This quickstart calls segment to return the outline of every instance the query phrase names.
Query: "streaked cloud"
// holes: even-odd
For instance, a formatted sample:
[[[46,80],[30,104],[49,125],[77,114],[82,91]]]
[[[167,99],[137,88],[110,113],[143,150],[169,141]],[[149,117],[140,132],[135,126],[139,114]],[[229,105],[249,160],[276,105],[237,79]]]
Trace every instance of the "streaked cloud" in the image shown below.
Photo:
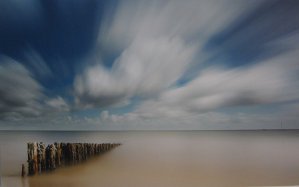
[[[135,39],[146,38],[148,37],[153,38],[170,37],[168,38],[178,37],[191,42],[197,42],[201,40],[206,41],[209,37],[233,22],[238,18],[244,16],[264,1],[247,1],[223,0],[225,1],[205,0],[200,1],[192,0],[186,1],[184,2],[176,0],[172,1],[143,1],[120,1],[115,9],[108,11],[102,22],[98,40],[102,50],[123,50],[129,46]]]
[[[16,1],[0,3],[8,9],[0,13],[0,25],[5,29],[0,32],[0,50],[4,49],[2,53],[13,58],[3,57],[0,61],[1,72],[0,77],[0,117],[14,127],[13,119],[21,119],[27,124],[37,124],[46,121],[45,126],[50,128],[91,129],[216,129],[277,128],[281,121],[293,121],[291,127],[298,127],[299,120],[296,115],[299,89],[299,35],[298,2],[293,0],[278,1],[262,0],[209,0],[135,1],[122,0],[114,2],[82,2],[30,1],[29,5]],[[13,14],[18,8],[24,17],[19,19]],[[14,26],[21,21],[24,29]],[[7,21],[1,18],[7,16]]]
[[[235,14],[241,16],[257,5],[258,2],[236,1],[229,1],[190,1],[186,2],[176,1],[168,1],[166,2],[154,1],[149,2],[145,1],[121,1],[115,11],[113,16],[107,14],[103,21],[98,40],[101,50],[121,51],[119,56],[115,61],[111,69],[104,68],[101,64],[94,65],[86,68],[82,75],[76,77],[74,85],[78,103],[85,105],[102,106],[106,106],[136,96],[143,96],[157,94],[175,84],[191,66],[194,63],[200,63],[201,59],[194,59],[197,53],[201,53],[201,48],[208,38],[235,20]],[[226,11],[228,7],[232,11]]]
[[[21,116],[36,116],[40,114],[40,110],[41,106],[40,107],[39,100],[43,97],[42,90],[42,86],[36,81],[32,78],[32,74],[22,65],[14,60],[10,58],[2,56],[1,59],[0,72],[1,70],[0,77],[0,94],[1,112],[0,114],[1,118],[17,118]]]
[[[51,98],[45,95],[43,86],[34,78],[34,76],[27,68],[17,61],[5,56],[1,56],[0,61],[0,114],[0,118],[6,120],[20,120],[24,118],[34,118],[42,115],[46,115],[47,112],[53,113],[65,111],[69,111],[69,105],[59,96],[56,98]]]
[[[78,98],[78,102],[101,106],[109,105],[117,103],[134,96],[146,96],[158,94],[158,93],[174,84],[182,75],[192,60],[194,52],[194,47],[190,45],[187,45],[182,41],[176,38],[160,38],[158,39],[145,39],[132,43],[128,49],[124,50],[111,69],[108,70],[99,64],[87,68],[83,74],[76,77],[75,84],[75,90]],[[171,71],[169,71],[169,67],[171,67]]]
[[[262,59],[254,61],[257,65],[250,65],[238,68],[229,68],[213,66],[203,69],[195,68],[197,72],[185,86],[176,85],[177,81],[193,71],[194,64],[199,64],[214,56],[218,58],[219,50],[206,51],[202,47],[209,43],[211,38],[226,30],[226,26],[250,17],[255,19],[254,15],[261,9],[266,9],[268,4],[264,5],[264,1],[255,2],[241,1],[226,1],[221,3],[212,1],[190,1],[186,2],[174,1],[161,3],[156,1],[150,2],[141,1],[137,3],[122,1],[115,11],[113,17],[103,21],[103,27],[100,32],[99,39],[103,46],[109,49],[123,50],[113,64],[111,70],[99,64],[87,67],[83,74],[76,77],[75,84],[75,89],[78,103],[100,107],[107,106],[138,96],[147,96],[171,99],[182,106],[190,105],[187,110],[207,111],[227,106],[257,104],[262,104],[281,101],[281,95],[290,99],[297,93],[294,89],[296,78],[288,75],[293,69],[286,66],[291,67],[296,56],[296,52],[289,52],[298,47],[290,42],[288,32],[296,31],[296,28],[277,32],[269,41],[264,34],[266,21],[270,19],[270,13],[266,12],[262,18],[255,21],[251,19],[250,24],[255,26],[252,28],[246,28],[240,34],[252,33],[259,40],[266,40],[262,43],[263,49],[260,53],[267,53],[277,47],[277,43],[285,43],[285,51],[279,57],[266,61]],[[233,45],[234,41],[242,41],[239,34],[232,41],[226,42],[228,47]],[[164,102],[158,99],[158,110],[163,108]],[[222,47],[220,53],[225,53],[226,49]],[[291,39],[299,38],[295,33]],[[293,90],[292,93],[286,93],[286,90]],[[187,98],[181,100],[181,96]],[[146,101],[144,105],[150,104]]]
[[[167,90],[157,99],[147,101],[140,105],[136,112],[141,115],[154,117],[164,115],[171,117],[180,116],[190,113],[195,114],[209,111],[225,107],[260,105],[276,103],[289,101],[298,100],[299,84],[298,78],[299,64],[297,61],[298,52],[297,50],[293,52],[262,63],[256,64],[250,67],[246,67],[230,69],[220,68],[209,68],[202,71],[197,78],[184,86]]]
[[[24,55],[26,59],[27,62],[28,60],[28,66],[30,69],[32,73],[33,71],[34,76],[39,78],[44,79],[50,78],[53,74],[52,70],[49,67],[45,61],[38,52],[34,50],[35,49],[29,47],[26,51],[25,49]]]
[[[67,103],[62,97],[58,96],[56,98],[52,98],[47,100],[46,103],[46,105],[50,107],[50,109],[55,110],[53,111],[65,112],[70,110],[70,107],[68,103],[67,105]]]

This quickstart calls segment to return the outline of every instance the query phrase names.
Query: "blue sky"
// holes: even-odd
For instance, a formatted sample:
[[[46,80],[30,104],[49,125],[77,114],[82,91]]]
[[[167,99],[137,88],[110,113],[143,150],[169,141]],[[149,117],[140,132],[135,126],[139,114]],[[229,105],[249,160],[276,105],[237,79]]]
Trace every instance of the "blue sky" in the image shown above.
[[[25,2],[18,0],[5,0],[0,2],[0,129],[23,130],[187,130],[214,129],[261,129],[282,128],[299,128],[299,14],[299,2],[295,0],[234,0],[140,1],[89,1],[29,0]]]

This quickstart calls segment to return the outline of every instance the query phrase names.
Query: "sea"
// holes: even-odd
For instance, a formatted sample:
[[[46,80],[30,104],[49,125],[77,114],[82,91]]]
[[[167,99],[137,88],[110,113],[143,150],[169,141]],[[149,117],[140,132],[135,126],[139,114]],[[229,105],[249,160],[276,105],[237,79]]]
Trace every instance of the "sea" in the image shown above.
[[[247,131],[106,131],[102,132],[94,131],[0,131],[0,157],[1,187],[48,187],[52,186],[63,187],[75,186],[94,187],[193,187],[202,186],[206,187],[227,186],[294,186],[299,185],[299,130],[249,130]],[[122,143],[122,145],[85,163],[70,167],[57,169],[53,172],[32,177],[21,178],[21,165],[27,163],[27,142],[43,142],[47,144],[56,142]]]

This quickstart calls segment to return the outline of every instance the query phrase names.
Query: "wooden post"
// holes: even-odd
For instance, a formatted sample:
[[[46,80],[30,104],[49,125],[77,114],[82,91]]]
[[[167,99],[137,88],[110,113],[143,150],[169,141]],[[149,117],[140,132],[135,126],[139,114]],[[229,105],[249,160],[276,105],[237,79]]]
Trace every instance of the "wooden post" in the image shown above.
[[[21,173],[22,177],[25,177],[26,173],[25,170],[25,166],[26,165],[22,164],[22,172]]]
[[[57,167],[68,164],[74,165],[100,154],[108,151],[122,144],[119,143],[103,143],[99,144],[93,143],[60,143],[56,142],[47,146],[41,142],[40,143],[34,142],[27,142],[28,166],[28,175],[33,175],[37,173],[40,173],[44,171],[49,171],[53,170]],[[26,165],[22,164],[22,174],[23,178],[26,175],[25,166]]]

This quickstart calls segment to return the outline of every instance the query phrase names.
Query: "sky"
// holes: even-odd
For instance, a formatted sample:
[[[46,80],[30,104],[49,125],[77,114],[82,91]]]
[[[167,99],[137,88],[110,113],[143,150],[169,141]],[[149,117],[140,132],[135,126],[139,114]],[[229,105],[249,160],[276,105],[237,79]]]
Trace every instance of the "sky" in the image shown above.
[[[2,0],[0,4],[0,130],[218,130],[299,128],[299,1],[295,0],[164,0],[108,0],[104,1],[96,0],[83,1],[79,0]]]

